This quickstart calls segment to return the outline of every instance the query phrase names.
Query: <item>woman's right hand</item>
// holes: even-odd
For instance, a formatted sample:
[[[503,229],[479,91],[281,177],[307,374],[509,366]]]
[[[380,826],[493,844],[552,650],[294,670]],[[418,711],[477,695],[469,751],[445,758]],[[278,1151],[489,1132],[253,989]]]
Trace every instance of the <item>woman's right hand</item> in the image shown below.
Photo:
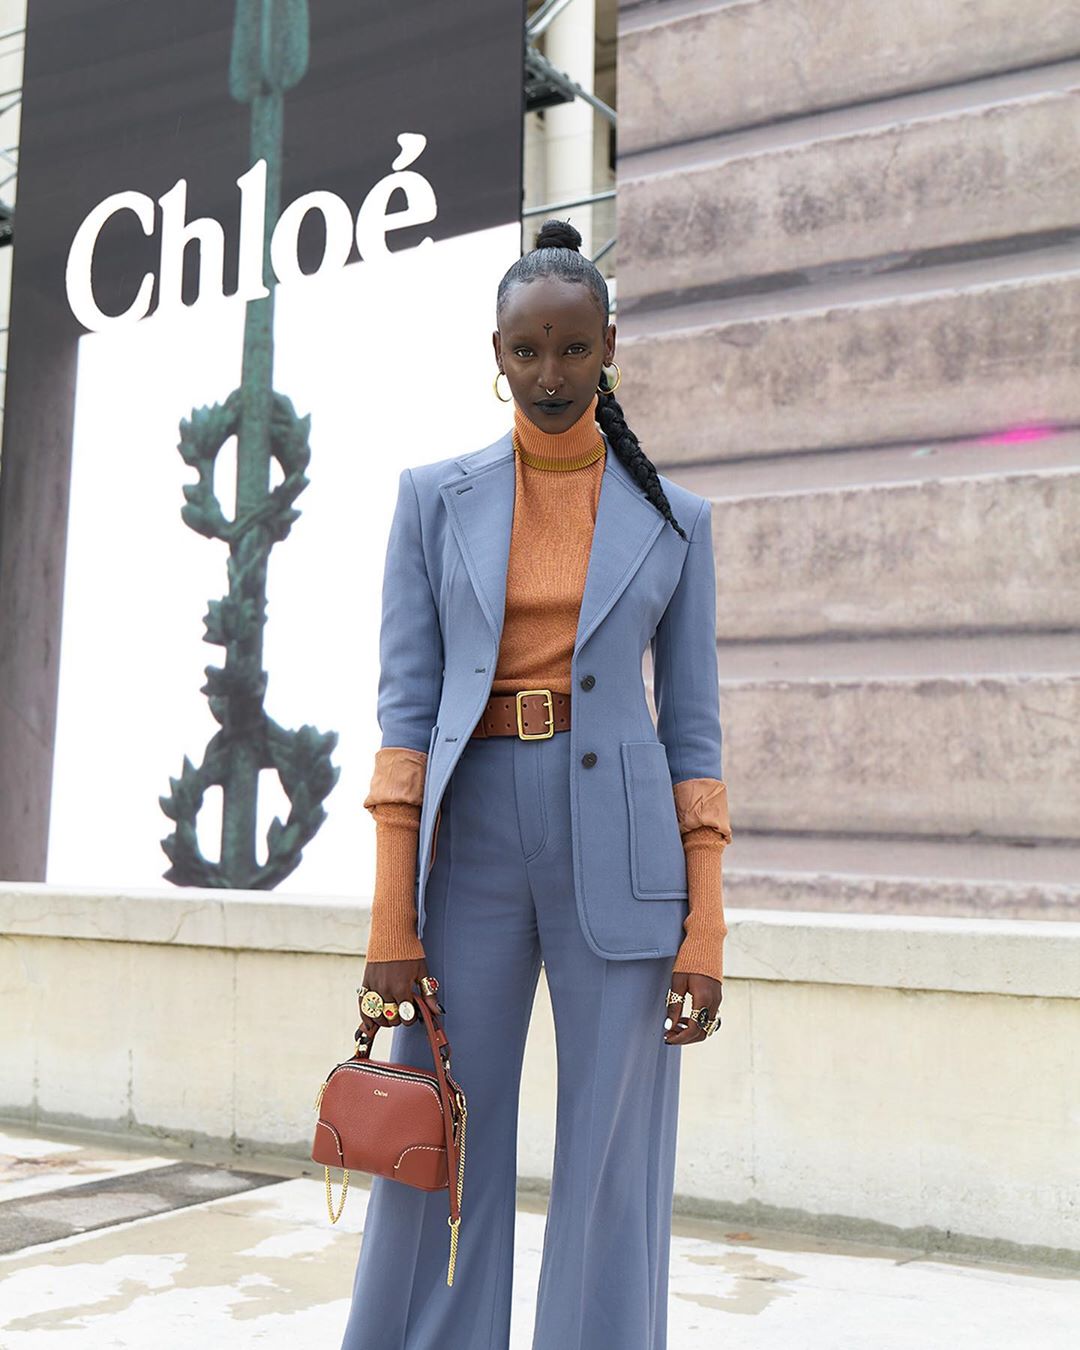
[[[415,1003],[422,998],[435,1016],[442,1012],[437,995],[423,995],[416,982],[428,973],[426,958],[396,961],[366,962],[362,983],[365,988],[377,992],[385,1002],[401,1003],[407,999]],[[402,1022],[400,1015],[390,1022],[383,1013],[376,1020],[361,1011],[361,1021],[370,1038],[378,1026],[393,1027],[410,1024]],[[422,1021],[422,1015],[418,1010],[414,1022]]]

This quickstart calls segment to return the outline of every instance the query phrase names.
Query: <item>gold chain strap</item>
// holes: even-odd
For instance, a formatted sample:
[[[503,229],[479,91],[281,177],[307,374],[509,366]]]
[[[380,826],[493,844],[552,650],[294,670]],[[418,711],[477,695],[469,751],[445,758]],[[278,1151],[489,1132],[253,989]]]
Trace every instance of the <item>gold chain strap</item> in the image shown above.
[[[459,1235],[461,1198],[462,1200],[465,1159],[467,1108],[464,1096],[458,1092],[457,1097],[460,1109],[460,1124],[461,1132],[458,1175],[457,1182],[457,1201],[459,1216],[456,1221],[448,1215],[448,1223],[451,1229],[449,1267],[448,1265],[447,1285],[452,1287],[456,1260]]]
[[[330,1169],[327,1165],[324,1169],[325,1173],[327,1206],[331,1222],[336,1223],[339,1219],[343,1210],[349,1181],[349,1169],[343,1169],[344,1175],[339,1207],[335,1215],[333,1204],[330,1173]]]
[[[324,1167],[327,1205],[330,1219],[332,1223],[336,1223],[340,1218],[344,1205],[348,1187],[349,1169],[343,1169],[343,1186],[337,1213],[334,1212],[330,1172],[330,1167]],[[326,1081],[319,1087],[315,1101],[315,1110],[319,1109],[326,1086]]]

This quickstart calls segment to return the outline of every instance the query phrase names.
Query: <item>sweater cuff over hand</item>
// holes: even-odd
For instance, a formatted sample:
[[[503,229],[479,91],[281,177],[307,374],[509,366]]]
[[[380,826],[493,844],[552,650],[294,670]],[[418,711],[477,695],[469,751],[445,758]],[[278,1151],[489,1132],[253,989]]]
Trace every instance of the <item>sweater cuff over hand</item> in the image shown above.
[[[711,778],[694,778],[675,783],[673,789],[680,831],[683,836],[707,826],[722,838],[725,845],[732,841],[726,785],[724,781]]]
[[[384,747],[376,751],[373,772],[368,794],[363,804],[366,809],[371,810],[378,805],[386,803],[405,803],[420,807],[423,802],[427,753],[405,747]]]
[[[697,778],[673,784],[676,812],[686,856],[689,910],[683,925],[685,936],[674,961],[673,971],[701,974],[722,981],[723,969],[723,942],[728,930],[723,909],[722,852],[732,839],[725,782],[709,778]]]
[[[367,954],[368,961],[420,960],[426,954],[417,932],[415,888],[420,810],[422,806],[427,753],[406,747],[384,747],[376,752],[374,771],[364,806],[376,821],[376,871]]]

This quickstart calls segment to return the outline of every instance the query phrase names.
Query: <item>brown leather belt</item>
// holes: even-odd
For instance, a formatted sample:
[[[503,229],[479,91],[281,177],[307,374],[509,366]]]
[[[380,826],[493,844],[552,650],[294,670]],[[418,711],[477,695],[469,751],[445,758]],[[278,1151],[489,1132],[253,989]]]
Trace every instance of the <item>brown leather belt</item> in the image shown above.
[[[472,733],[472,737],[486,737],[494,735],[515,735],[524,740],[547,739],[556,732],[570,729],[571,694],[543,689],[529,689],[513,693],[495,694],[490,697],[480,719]]]

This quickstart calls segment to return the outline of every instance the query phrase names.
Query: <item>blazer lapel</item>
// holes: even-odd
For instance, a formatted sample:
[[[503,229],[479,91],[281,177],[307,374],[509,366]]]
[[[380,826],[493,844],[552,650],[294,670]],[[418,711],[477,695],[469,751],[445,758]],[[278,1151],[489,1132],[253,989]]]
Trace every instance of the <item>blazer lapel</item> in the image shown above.
[[[574,648],[574,655],[615,604],[630,582],[662,530],[669,527],[618,457],[605,436],[606,460]]]
[[[498,648],[505,609],[506,579],[515,496],[515,470],[512,434],[508,430],[501,438],[485,449],[454,461],[462,473],[439,484],[439,490],[471,583]]]
[[[506,584],[515,495],[515,455],[510,431],[487,448],[454,461],[462,473],[438,485],[468,574],[498,651],[505,616]],[[605,463],[574,649],[575,654],[622,594],[666,523],[622,463],[605,435]]]

